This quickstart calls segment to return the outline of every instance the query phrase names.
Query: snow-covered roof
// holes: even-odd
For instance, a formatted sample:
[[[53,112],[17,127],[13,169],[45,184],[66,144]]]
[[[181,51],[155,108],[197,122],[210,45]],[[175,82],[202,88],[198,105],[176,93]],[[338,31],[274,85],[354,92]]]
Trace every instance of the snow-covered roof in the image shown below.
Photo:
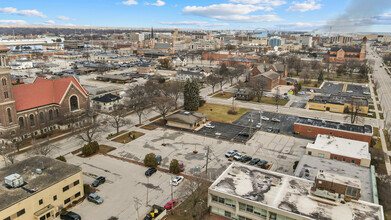
[[[359,141],[348,139],[336,137],[329,135],[324,135],[318,134],[316,139],[314,143],[307,143],[307,149],[313,149],[321,151],[329,152],[333,154],[344,156],[352,158],[362,159],[366,159],[370,160],[371,158],[369,151],[368,143],[366,142]]]
[[[382,206],[375,204],[359,200],[345,203],[333,202],[311,195],[311,188],[314,182],[312,181],[259,168],[254,166],[233,162],[209,188],[209,193],[217,192],[241,199],[247,200],[259,205],[281,210],[303,218],[314,219],[364,219],[368,220],[373,219],[383,220],[384,218]]]

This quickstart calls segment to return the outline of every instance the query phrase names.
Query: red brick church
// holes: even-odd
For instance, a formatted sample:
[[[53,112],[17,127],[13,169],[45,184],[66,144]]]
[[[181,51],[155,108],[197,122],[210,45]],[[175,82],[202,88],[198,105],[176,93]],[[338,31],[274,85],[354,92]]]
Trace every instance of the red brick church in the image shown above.
[[[86,113],[89,108],[89,102],[88,93],[81,85],[76,78],[72,77],[53,80],[49,79],[37,78],[31,84],[12,85],[10,71],[8,64],[7,52],[9,49],[3,46],[0,46],[0,116],[0,134],[3,138],[16,135],[20,135],[24,138],[42,134],[55,129],[66,129],[70,126],[68,122],[71,117],[77,117]]]

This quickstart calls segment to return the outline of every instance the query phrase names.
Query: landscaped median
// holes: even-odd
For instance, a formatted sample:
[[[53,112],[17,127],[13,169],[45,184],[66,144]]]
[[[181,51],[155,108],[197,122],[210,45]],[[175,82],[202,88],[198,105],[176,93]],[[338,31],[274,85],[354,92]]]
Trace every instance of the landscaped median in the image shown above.
[[[135,131],[130,131],[132,132],[128,132],[114,139],[111,140],[119,143],[124,143],[122,144],[129,143],[131,141],[136,139],[144,135],[144,133]]]
[[[207,115],[208,120],[213,121],[215,121],[225,123],[231,123],[239,118],[251,109],[245,108],[236,108],[237,113],[235,114],[229,114],[228,111],[232,109],[232,106],[220,105],[218,104],[206,103],[195,112],[198,112],[203,113]]]

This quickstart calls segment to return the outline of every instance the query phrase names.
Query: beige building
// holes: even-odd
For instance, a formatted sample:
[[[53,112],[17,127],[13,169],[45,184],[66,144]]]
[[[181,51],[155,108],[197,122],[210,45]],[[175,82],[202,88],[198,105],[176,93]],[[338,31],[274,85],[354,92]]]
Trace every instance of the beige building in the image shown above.
[[[299,178],[279,173],[240,163],[232,163],[208,189],[208,206],[210,207],[212,219],[265,220],[293,220],[316,219],[327,219],[340,220],[361,219],[356,216],[362,216],[362,219],[372,219],[384,220],[383,206],[359,200],[355,200],[358,192],[353,189],[349,184],[345,185],[346,191],[342,192],[342,186],[335,192],[333,186],[323,189],[314,183],[322,179],[330,183],[334,179],[329,179],[327,175],[322,176],[318,175],[319,178],[314,181]],[[337,178],[335,175],[331,178]]]
[[[0,219],[9,220],[17,219],[18,220],[46,220],[55,219],[58,215],[62,208],[64,208],[72,204],[72,202],[78,200],[84,196],[83,187],[82,171],[81,168],[58,160],[42,156],[35,156],[25,160],[11,165],[0,170],[0,178],[4,180],[4,184],[0,185]]]
[[[193,129],[205,123],[206,121],[206,114],[195,112],[185,111],[181,111],[171,115],[166,118],[167,121],[167,125],[170,126],[188,129]]]
[[[330,135],[326,135],[318,134],[316,139],[314,143],[308,143],[306,147],[306,154],[311,155],[317,157],[330,159],[342,161],[359,165],[369,167],[371,162],[371,155],[369,152],[369,146],[367,142],[360,141],[342,138],[336,137]]]

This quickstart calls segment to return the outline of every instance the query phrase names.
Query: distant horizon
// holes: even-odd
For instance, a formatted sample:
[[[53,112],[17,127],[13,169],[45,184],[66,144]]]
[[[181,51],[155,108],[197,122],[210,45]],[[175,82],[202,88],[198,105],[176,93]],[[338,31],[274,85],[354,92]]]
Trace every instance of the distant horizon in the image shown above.
[[[185,1],[165,0],[133,0],[99,1],[94,2],[82,0],[53,1],[41,0],[20,0],[16,1],[8,0],[2,0],[2,6],[0,6],[0,24],[5,25],[41,26],[52,25],[58,26],[131,28],[132,27],[178,28],[182,29],[243,30],[264,29],[282,31],[303,31],[310,32],[315,31],[327,33],[358,33],[362,32],[379,33],[391,32],[391,0],[385,0],[293,0],[215,0],[205,1],[189,0]]]
[[[126,27],[104,26],[80,26],[50,25],[4,25],[0,24],[0,28],[35,28],[39,29],[39,28],[43,29],[47,28],[48,29],[75,29],[88,30],[92,29],[113,30],[136,30],[145,29],[145,31],[151,30],[152,27],[154,30],[165,30],[169,31],[169,30],[173,31],[176,29],[184,31],[203,31],[207,32],[214,31],[242,31],[246,32],[256,31],[256,29],[226,29],[222,28],[218,29],[206,28],[194,28],[172,27],[153,27],[154,26],[148,27]],[[390,32],[376,32],[372,31],[372,32],[368,31],[356,32],[331,32],[332,35],[338,35],[361,34],[382,34],[391,35],[391,29]],[[295,32],[312,33],[312,30],[308,31],[300,30],[273,30],[271,29],[267,32]],[[329,34],[327,31],[320,33],[313,33],[314,35]],[[266,32],[261,30],[260,30],[257,32]]]

